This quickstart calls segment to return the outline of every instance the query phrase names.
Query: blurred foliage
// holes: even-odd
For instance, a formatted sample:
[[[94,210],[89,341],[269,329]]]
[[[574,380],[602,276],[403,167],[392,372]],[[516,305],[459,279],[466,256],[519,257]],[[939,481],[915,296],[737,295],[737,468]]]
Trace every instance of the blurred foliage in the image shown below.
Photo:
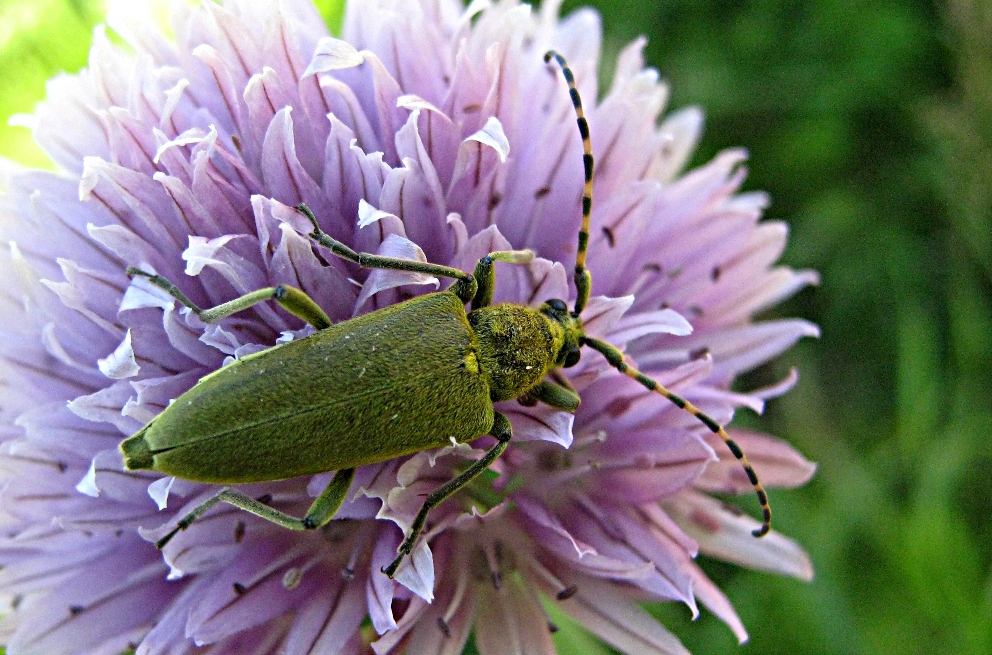
[[[34,143],[30,131],[22,127],[9,126],[6,119],[12,115],[30,113],[45,94],[44,81],[65,70],[76,71],[85,63],[90,44],[90,32],[103,14],[102,4],[84,0],[0,0],[0,124],[0,155],[35,167],[51,167],[48,159]]]
[[[132,0],[0,0],[0,121],[0,155],[33,167],[49,168],[53,165],[34,142],[30,130],[20,125],[8,125],[8,117],[30,114],[36,104],[45,97],[45,81],[63,72],[75,73],[86,65],[93,30],[106,14],[106,6],[116,1],[126,3]],[[317,5],[328,24],[337,32],[343,17],[343,0],[316,0]],[[165,0],[139,0],[148,5],[165,5]]]
[[[817,567],[817,578],[808,584],[703,561],[734,602],[752,636],[740,652],[814,655],[832,653],[992,653],[992,521],[992,440],[987,436],[992,419],[992,155],[992,4],[984,0],[843,2],[834,0],[724,2],[720,0],[566,2],[566,11],[584,3],[599,7],[604,17],[608,54],[641,33],[648,32],[647,60],[671,82],[674,106],[701,104],[709,117],[697,164],[724,147],[743,145],[752,153],[747,188],[768,190],[774,199],[768,217],[787,220],[793,228],[786,264],[820,270],[823,283],[778,308],[773,315],[806,317],[822,325],[823,339],[803,343],[743,383],[751,386],[779,378],[793,365],[802,372],[799,386],[752,423],[788,439],[821,465],[817,477],[805,489],[771,492],[778,528],[804,544]],[[730,632],[707,612],[692,626],[684,607],[661,606],[657,612],[694,653],[733,653],[738,649]]]
[[[707,611],[693,624],[685,607],[670,605],[652,608],[694,653],[829,654],[992,653],[992,484],[992,399],[992,65],[992,3],[982,0],[879,0],[870,4],[830,0],[568,0],[564,11],[587,4],[601,9],[606,30],[607,75],[619,48],[643,32],[651,39],[645,56],[672,84],[673,106],[701,104],[709,120],[697,164],[724,147],[743,145],[752,152],[748,188],[769,190],[774,200],[768,217],[789,221],[793,235],[783,259],[789,266],[819,269],[824,282],[775,310],[775,316],[803,316],[822,325],[823,339],[805,342],[742,383],[749,387],[780,378],[794,365],[802,372],[799,386],[751,424],[789,439],[821,466],[815,481],[801,490],[772,492],[778,528],[804,544],[817,567],[817,578],[808,584],[711,562],[702,563],[735,603],[752,637],[740,648],[729,631]],[[0,7],[0,116],[29,111],[43,95],[43,80],[60,70],[84,66],[90,31],[103,10],[84,0],[2,0]],[[26,130],[0,127],[0,154],[34,165],[41,161],[26,144]],[[564,629],[555,636],[561,653],[601,653],[575,625],[555,614]]]

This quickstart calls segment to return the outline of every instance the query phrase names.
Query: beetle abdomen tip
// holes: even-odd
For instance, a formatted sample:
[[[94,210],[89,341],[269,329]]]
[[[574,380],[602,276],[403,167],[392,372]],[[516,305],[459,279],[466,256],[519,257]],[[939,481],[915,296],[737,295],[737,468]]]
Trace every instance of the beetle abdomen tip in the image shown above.
[[[148,444],[144,438],[144,433],[147,428],[144,428],[133,436],[123,441],[120,446],[120,450],[123,456],[125,467],[130,470],[147,469],[152,469],[154,465],[154,460],[152,452]]]

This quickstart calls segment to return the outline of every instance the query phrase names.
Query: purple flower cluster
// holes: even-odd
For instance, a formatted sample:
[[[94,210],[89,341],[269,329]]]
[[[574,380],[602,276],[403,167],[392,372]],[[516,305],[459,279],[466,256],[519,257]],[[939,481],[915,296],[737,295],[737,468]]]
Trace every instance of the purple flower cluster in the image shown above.
[[[482,655],[554,652],[546,603],[552,603],[625,653],[685,653],[679,641],[638,606],[646,600],[704,604],[744,640],[745,630],[727,599],[693,562],[698,553],[801,578],[813,575],[803,550],[776,532],[758,541],[749,534],[758,522],[725,506],[710,493],[752,493],[739,463],[697,419],[617,372],[592,350],[567,375],[583,399],[575,416],[540,405],[497,404],[513,425],[514,440],[488,474],[434,510],[423,539],[393,580],[382,574],[424,497],[481,455],[482,440],[361,468],[338,517],[320,532],[292,533],[223,504],[157,551],[152,543],[217,488],[123,468],[117,445],[205,375],[236,359],[313,331],[269,303],[207,325],[159,289],[124,273],[129,264],[157,271],[205,308],[275,283],[297,285],[338,322],[436,288],[437,279],[405,273],[361,270],[315,249],[294,204],[307,202],[327,233],[358,250],[472,269],[479,257],[495,249],[532,248],[540,257],[528,265],[498,267],[495,300],[535,306],[550,298],[574,298],[566,268],[575,257],[583,177],[580,139],[561,72],[541,59],[551,46],[569,58],[585,101],[597,163],[589,258],[594,296],[582,314],[585,331],[622,349],[639,368],[722,422],[791,388],[795,374],[772,388],[744,393],[729,390],[732,379],[778,355],[817,327],[801,320],[752,321],[753,316],[816,280],[814,273],[775,266],[787,239],[784,224],[759,220],[767,199],[762,193],[741,193],[744,152],[728,150],[698,169],[682,173],[701,129],[701,113],[690,107],[659,121],[668,90],[642,59],[643,39],[622,50],[611,86],[598,102],[599,17],[583,9],[559,21],[557,1],[536,10],[516,1],[366,0],[349,3],[342,39],[332,38],[310,2],[230,0],[191,7],[175,2],[171,37],[137,14],[108,17],[124,48],[97,30],[87,71],[54,79],[34,117],[35,137],[59,167],[54,173],[5,166],[0,172],[0,317],[0,596],[5,600],[0,635],[9,655],[115,655],[132,645],[139,655],[228,654],[461,653],[471,631]],[[787,444],[767,435],[732,429],[766,486],[800,486],[815,468]],[[242,487],[299,516],[329,480],[329,474]]]

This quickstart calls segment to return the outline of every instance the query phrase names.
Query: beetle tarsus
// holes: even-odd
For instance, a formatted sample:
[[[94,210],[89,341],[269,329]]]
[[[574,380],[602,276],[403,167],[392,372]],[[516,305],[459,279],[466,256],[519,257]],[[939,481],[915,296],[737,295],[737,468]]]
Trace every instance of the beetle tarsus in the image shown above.
[[[180,521],[179,525],[157,541],[155,545],[158,550],[162,550],[178,533],[186,528],[189,524],[183,525],[183,521]]]
[[[393,578],[402,561],[409,552],[409,551],[405,552],[402,552],[394,559],[392,563],[387,566],[382,568],[381,571],[391,579]],[[400,550],[402,551],[402,545]]]

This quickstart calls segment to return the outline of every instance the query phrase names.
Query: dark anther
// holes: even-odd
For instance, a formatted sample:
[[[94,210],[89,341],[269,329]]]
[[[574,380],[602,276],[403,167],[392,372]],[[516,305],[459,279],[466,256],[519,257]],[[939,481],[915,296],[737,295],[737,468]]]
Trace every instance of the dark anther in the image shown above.
[[[721,504],[722,509],[728,513],[734,516],[743,516],[744,514],[743,510],[739,507],[733,504],[725,502]]]
[[[689,354],[689,358],[694,361],[706,358],[710,353],[710,349],[705,346],[692,350]]]
[[[451,639],[451,630],[449,624],[445,621],[443,617],[437,617],[437,624],[445,638]]]

